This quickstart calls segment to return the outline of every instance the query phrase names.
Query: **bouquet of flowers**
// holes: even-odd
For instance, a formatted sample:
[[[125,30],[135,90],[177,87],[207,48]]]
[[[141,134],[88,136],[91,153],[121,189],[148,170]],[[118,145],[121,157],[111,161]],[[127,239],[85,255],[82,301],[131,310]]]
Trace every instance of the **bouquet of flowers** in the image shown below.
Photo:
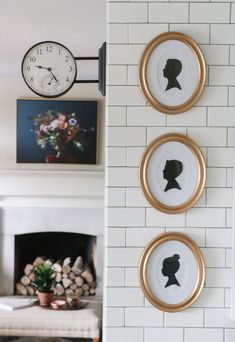
[[[66,114],[60,111],[56,110],[48,110],[37,115],[34,119],[34,127],[30,130],[36,134],[36,141],[39,146],[43,149],[47,146],[51,146],[56,152],[56,158],[62,157],[67,145],[72,144],[78,150],[83,151],[85,142],[85,134],[90,131],[94,131],[94,128],[88,129],[82,129],[80,126],[78,115],[75,113]]]

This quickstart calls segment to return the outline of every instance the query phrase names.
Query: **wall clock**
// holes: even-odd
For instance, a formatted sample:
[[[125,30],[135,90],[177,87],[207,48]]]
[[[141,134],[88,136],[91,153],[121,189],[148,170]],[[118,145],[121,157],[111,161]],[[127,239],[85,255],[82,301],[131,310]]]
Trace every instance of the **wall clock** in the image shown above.
[[[21,69],[24,80],[30,89],[39,96],[48,97],[48,98],[60,96],[66,93],[72,86],[76,78],[77,72],[77,68],[75,59],[70,51],[63,45],[59,43],[51,41],[44,41],[32,46],[26,53],[23,59]]]
[[[105,80],[106,76],[106,43],[103,43],[100,49],[97,57],[74,57],[68,48],[58,42],[50,41],[43,41],[34,45],[27,51],[22,60],[21,70],[23,78],[27,85],[33,92],[42,97],[51,98],[58,97],[63,95],[70,90],[74,83],[98,83],[99,89],[103,96],[105,95],[105,88],[106,84]],[[77,72],[77,67],[76,60],[98,60],[98,80],[76,80]]]

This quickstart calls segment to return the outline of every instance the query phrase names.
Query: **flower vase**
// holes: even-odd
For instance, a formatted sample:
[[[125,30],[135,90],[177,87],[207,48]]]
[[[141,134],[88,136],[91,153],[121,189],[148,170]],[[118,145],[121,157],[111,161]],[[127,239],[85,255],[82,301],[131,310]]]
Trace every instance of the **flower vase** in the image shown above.
[[[45,157],[46,164],[47,163],[61,163],[68,164],[77,163],[77,159],[75,155],[71,154],[71,152],[67,152],[65,149],[63,152],[59,152],[55,155],[56,154],[47,154]]]
[[[61,157],[62,156],[58,157],[54,154],[46,154],[45,159],[46,163],[63,163],[63,158]]]

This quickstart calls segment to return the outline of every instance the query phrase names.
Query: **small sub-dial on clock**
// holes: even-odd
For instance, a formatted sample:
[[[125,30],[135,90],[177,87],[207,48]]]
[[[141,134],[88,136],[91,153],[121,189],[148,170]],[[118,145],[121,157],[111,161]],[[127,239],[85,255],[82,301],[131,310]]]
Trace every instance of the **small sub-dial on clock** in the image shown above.
[[[40,83],[40,88],[41,86],[42,91],[50,93],[51,92],[55,93],[53,92],[56,90],[58,90],[59,92],[60,86],[61,88],[60,83],[59,76],[55,74],[51,75],[47,75],[43,76],[43,77]]]

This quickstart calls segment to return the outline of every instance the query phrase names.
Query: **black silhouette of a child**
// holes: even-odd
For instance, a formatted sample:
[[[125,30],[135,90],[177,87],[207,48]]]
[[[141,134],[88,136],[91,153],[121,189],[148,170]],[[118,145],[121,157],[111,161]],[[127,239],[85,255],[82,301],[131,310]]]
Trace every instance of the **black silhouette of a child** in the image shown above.
[[[166,91],[172,88],[177,88],[181,90],[181,86],[177,79],[177,77],[181,72],[182,68],[182,64],[180,60],[176,59],[168,59],[166,63],[165,67],[163,70],[163,76],[168,79],[168,83],[166,89],[165,89]]]
[[[175,160],[167,160],[163,172],[163,176],[168,182],[164,190],[164,192],[165,192],[173,188],[175,188],[181,190],[181,188],[177,181],[174,179],[176,178],[181,174],[183,169],[183,165],[181,161]]]
[[[180,285],[175,275],[179,269],[180,268],[180,264],[179,262],[180,256],[177,254],[175,254],[171,257],[165,258],[163,261],[163,263],[162,274],[167,277],[168,277],[168,280],[165,286],[165,288],[172,285],[176,285],[180,287]]]

